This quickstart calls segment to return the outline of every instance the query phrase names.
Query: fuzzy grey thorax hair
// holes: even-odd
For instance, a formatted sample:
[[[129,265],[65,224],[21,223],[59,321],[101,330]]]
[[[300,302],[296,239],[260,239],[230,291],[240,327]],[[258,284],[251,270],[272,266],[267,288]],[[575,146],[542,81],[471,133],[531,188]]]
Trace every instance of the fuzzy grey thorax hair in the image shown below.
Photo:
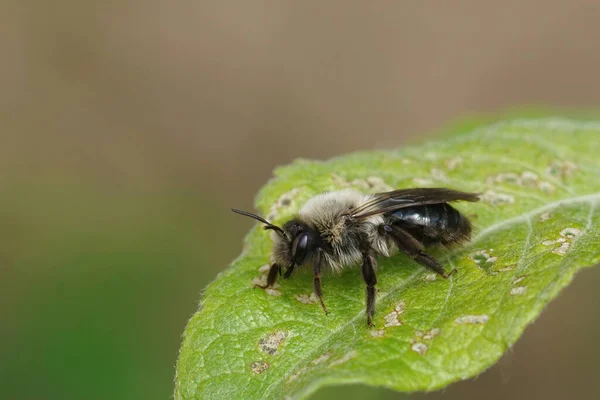
[[[343,268],[355,265],[361,262],[363,242],[365,237],[368,244],[376,253],[388,256],[391,249],[386,239],[377,234],[377,227],[383,222],[383,218],[379,215],[370,216],[355,225],[351,224],[345,215],[350,210],[362,204],[372,198],[371,195],[366,195],[353,189],[346,189],[338,191],[325,193],[316,196],[307,201],[294,219],[317,231],[324,246],[323,259],[326,267],[335,271],[339,271]],[[291,248],[292,237],[285,238],[273,231],[270,236],[273,242],[272,261],[284,266],[290,265],[292,261]]]

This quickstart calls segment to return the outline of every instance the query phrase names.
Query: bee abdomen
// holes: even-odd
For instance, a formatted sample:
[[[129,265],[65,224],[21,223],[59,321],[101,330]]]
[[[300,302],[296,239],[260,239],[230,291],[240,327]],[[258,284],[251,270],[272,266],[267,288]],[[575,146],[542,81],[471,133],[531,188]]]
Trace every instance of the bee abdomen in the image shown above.
[[[462,214],[447,203],[425,205],[402,208],[386,216],[386,222],[400,227],[407,231],[414,237],[425,245],[432,245],[437,244],[448,245],[461,242],[470,238],[471,226],[468,220]]]

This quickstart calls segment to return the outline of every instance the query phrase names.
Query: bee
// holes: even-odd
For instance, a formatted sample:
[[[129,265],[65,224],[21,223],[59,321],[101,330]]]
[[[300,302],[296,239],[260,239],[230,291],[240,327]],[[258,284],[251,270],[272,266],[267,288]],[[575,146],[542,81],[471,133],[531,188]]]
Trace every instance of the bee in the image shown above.
[[[308,200],[294,217],[280,227],[272,224],[260,216],[242,210],[231,209],[236,213],[253,218],[263,223],[265,230],[271,230],[272,250],[270,260],[271,264],[265,286],[256,285],[264,289],[273,286],[284,268],[283,278],[288,279],[294,270],[302,266],[312,266],[313,290],[326,315],[328,311],[324,303],[321,285],[321,274],[325,271],[340,271],[345,268],[360,265],[363,280],[366,285],[366,313],[367,325],[372,327],[375,310],[376,278],[376,257],[391,257],[398,253],[403,253],[419,264],[431,270],[446,279],[454,273],[454,268],[448,274],[439,261],[426,252],[426,248],[437,247],[447,248],[467,242],[470,238],[472,227],[469,219],[449,204],[458,201],[475,202],[479,200],[479,193],[468,193],[445,188],[409,188],[376,194],[365,194],[353,189],[348,189],[320,194]]]

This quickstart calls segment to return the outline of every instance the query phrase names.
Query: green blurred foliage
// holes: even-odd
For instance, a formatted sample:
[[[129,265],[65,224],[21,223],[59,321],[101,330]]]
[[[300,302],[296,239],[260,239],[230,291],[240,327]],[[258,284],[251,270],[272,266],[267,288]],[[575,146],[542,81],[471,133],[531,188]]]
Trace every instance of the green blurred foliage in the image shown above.
[[[3,399],[162,399],[171,397],[175,360],[185,322],[196,308],[200,290],[238,246],[236,242],[222,241],[232,234],[225,225],[218,222],[217,204],[209,204],[201,194],[181,191],[117,191],[71,185],[50,184],[12,188],[1,193],[0,237],[4,244],[0,255],[3,287],[1,295],[3,320],[0,372]]]

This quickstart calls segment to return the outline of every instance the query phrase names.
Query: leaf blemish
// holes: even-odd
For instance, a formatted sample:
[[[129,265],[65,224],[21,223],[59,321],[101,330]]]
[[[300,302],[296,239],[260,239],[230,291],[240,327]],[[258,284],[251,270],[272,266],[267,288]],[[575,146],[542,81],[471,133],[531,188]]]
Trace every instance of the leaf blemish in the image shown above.
[[[266,274],[270,269],[270,265],[268,264],[266,264],[258,268],[258,272],[262,274]]]
[[[503,267],[497,270],[497,272],[506,272],[511,271],[517,266],[514,264]]]
[[[415,352],[421,355],[423,355],[427,352],[428,348],[429,347],[425,344],[421,342],[416,342],[411,345],[411,349]]]
[[[527,186],[531,186],[536,185],[539,179],[537,174],[534,173],[529,171],[526,171],[521,174],[522,185]]]
[[[356,351],[352,350],[340,358],[332,361],[329,365],[329,368],[342,364],[348,361],[356,356]]]
[[[511,283],[514,285],[518,284],[519,283],[525,279],[525,276],[521,276],[517,278]]]
[[[546,174],[557,177],[559,177],[563,180],[571,177],[576,169],[578,168],[576,164],[569,161],[555,160],[550,163],[546,169]]]
[[[488,190],[482,195],[480,197],[481,200],[489,204],[496,206],[504,204],[513,204],[515,201],[514,196],[502,193],[498,193],[492,190]]]
[[[425,178],[413,178],[413,183],[419,186],[428,186],[433,184],[433,182],[431,179]]]
[[[441,329],[439,328],[434,328],[430,330],[425,332],[418,330],[415,331],[415,335],[417,338],[421,338],[425,340],[431,340],[437,336],[441,333]],[[415,342],[414,338],[412,342]]]
[[[304,304],[314,304],[318,302],[318,299],[314,292],[309,295],[305,294],[301,294],[295,295],[296,300]]]
[[[512,173],[502,173],[492,176],[490,176],[486,178],[486,183],[488,184],[499,183],[511,183],[520,185],[521,183],[521,179],[518,174],[514,173],[510,172]]]
[[[396,305],[393,311],[385,316],[384,315],[385,322],[386,320],[385,327],[400,326],[402,325],[402,323],[399,319],[399,316],[404,312],[406,307],[404,300]]]
[[[572,228],[568,227],[570,228],[566,228],[561,231],[560,234],[563,237],[570,238],[574,238],[580,236],[582,232],[581,231],[581,230],[576,228]]]
[[[331,355],[330,352],[327,352],[319,356],[312,361],[311,360],[311,364],[316,365],[328,360],[329,359]]]
[[[265,293],[266,293],[272,296],[281,296],[281,292],[278,289],[269,287],[265,289]]]
[[[254,277],[251,281],[251,284],[255,286],[265,286],[267,282],[266,281],[266,275],[262,275],[258,277]]]
[[[443,182],[448,182],[449,180],[444,171],[439,169],[432,169],[430,173],[433,179]]]
[[[453,158],[445,161],[445,164],[448,170],[452,171],[453,170],[459,165],[462,164],[463,160],[462,157],[458,156],[458,157]]]
[[[546,181],[540,181],[538,185],[538,188],[543,192],[547,194],[549,194],[555,192],[555,188],[553,185]]]
[[[278,202],[278,206],[281,207],[286,207],[290,205],[292,200],[291,199],[289,196],[285,196],[285,197],[280,198]]]
[[[493,248],[488,250],[479,250],[469,255],[469,258],[474,261],[477,266],[489,272],[495,263],[499,258],[491,255]]]
[[[582,234],[581,229],[569,227],[564,229],[560,233],[560,238],[553,240],[547,240],[542,242],[542,245],[555,247],[552,251],[552,253],[564,256],[567,252],[571,246],[572,240],[576,238]],[[557,248],[556,245],[560,245]]]
[[[261,360],[262,361],[257,361],[250,364],[250,368],[252,372],[256,374],[260,374],[267,370],[270,366],[270,364],[265,361]]]
[[[274,355],[277,353],[278,349],[281,344],[288,336],[288,332],[284,331],[278,331],[271,333],[264,337],[259,339],[258,343],[259,349],[269,355]]]
[[[436,280],[437,278],[437,274],[433,273],[429,274],[425,274],[423,278],[422,277],[423,281],[431,282]]]
[[[271,206],[269,213],[267,216],[267,220],[271,221],[276,219],[281,209],[284,209],[290,206],[301,190],[298,188],[294,188],[280,196],[276,203]]]
[[[394,190],[393,186],[390,185],[384,181],[381,177],[375,176],[370,176],[363,179],[356,179],[349,181],[340,176],[336,174],[332,174],[332,178],[336,186],[343,187],[347,187],[352,186],[357,187],[366,191],[377,192],[384,192]]]
[[[555,191],[555,187],[547,181],[541,180],[536,173],[529,171],[523,171],[520,175],[514,172],[502,173],[486,178],[486,184],[505,183],[514,184],[523,187],[536,188],[546,193],[551,193]]]
[[[552,217],[552,213],[548,212],[543,212],[545,213],[540,214],[539,219],[542,222],[544,222],[548,220]]]
[[[368,186],[368,189],[379,192],[391,191],[392,189],[393,191],[393,187],[386,183],[382,178],[375,176],[370,176],[372,177],[367,177],[365,181]]]
[[[460,324],[484,324],[488,322],[489,318],[489,316],[484,314],[485,315],[466,315],[459,317],[455,319],[455,323]]]
[[[288,383],[297,380],[307,369],[306,365],[305,367],[300,368],[300,369],[291,375],[290,376],[287,381]]]
[[[513,295],[520,295],[526,292],[526,287],[524,286],[519,286],[511,289],[510,294]]]
[[[379,329],[381,330],[371,330],[369,333],[374,337],[382,337],[384,336],[385,330],[383,329]]]
[[[441,329],[439,328],[434,328],[424,333],[423,338],[425,340],[431,340],[437,336],[441,333]]]

